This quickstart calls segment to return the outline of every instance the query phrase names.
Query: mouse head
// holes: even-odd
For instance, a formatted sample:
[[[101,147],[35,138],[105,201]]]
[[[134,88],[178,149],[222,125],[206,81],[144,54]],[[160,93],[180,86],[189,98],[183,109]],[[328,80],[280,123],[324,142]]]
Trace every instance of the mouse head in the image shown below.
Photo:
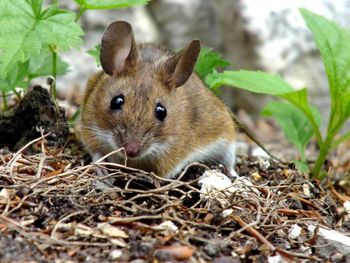
[[[93,97],[87,100],[86,110],[95,115],[95,123],[91,124],[99,135],[94,138],[100,138],[102,144],[108,144],[110,150],[115,150],[124,146],[127,156],[135,159],[149,157],[153,155],[166,153],[172,143],[175,143],[184,132],[181,126],[185,125],[188,104],[181,94],[187,93],[183,86],[190,77],[193,71],[200,49],[200,43],[197,39],[192,41],[187,47],[176,53],[171,53],[153,44],[146,44],[136,45],[131,25],[123,21],[115,21],[108,26],[102,37],[100,58],[103,71],[108,75],[98,86]]]

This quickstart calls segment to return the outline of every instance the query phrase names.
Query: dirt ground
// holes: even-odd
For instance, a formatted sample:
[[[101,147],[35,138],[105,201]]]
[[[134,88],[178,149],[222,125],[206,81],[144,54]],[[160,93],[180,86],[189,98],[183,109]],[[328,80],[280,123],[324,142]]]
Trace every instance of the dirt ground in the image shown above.
[[[306,175],[298,172],[292,163],[275,161],[270,158],[252,156],[256,146],[242,133],[238,134],[239,153],[235,169],[240,178],[229,178],[230,186],[223,189],[204,188],[202,174],[224,179],[219,166],[215,171],[201,164],[193,164],[180,174],[177,180],[164,179],[142,171],[106,162],[103,158],[93,164],[71,128],[70,138],[62,146],[49,143],[49,137],[44,133],[17,150],[1,147],[0,155],[0,262],[224,262],[348,262],[349,256],[338,251],[325,255],[323,245],[318,244],[317,235],[319,227],[333,229],[346,234],[350,229],[349,215],[344,211],[344,205],[350,198],[350,188],[347,180],[350,160],[347,150],[350,145],[346,145],[330,156],[327,164],[328,180],[323,182],[308,179]],[[261,141],[278,157],[287,160],[296,155],[275,126],[266,120],[250,121],[245,114],[238,114],[254,130]],[[105,176],[97,175],[97,170],[103,170]],[[312,146],[310,152],[316,151]]]

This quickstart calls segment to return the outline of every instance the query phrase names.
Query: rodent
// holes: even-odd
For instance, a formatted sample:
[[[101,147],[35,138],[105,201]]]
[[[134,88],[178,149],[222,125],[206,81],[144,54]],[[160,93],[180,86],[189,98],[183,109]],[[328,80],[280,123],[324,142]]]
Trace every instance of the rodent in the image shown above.
[[[228,108],[203,83],[193,71],[201,47],[199,39],[194,39],[184,48],[176,53],[171,52],[160,46],[152,43],[146,44],[136,44],[132,28],[130,24],[124,21],[114,21],[106,29],[101,40],[100,60],[103,71],[92,76],[88,82],[83,101],[81,119],[81,139],[94,161],[114,150],[124,147],[128,166],[155,173],[162,177],[173,178],[190,163],[198,161],[210,164],[215,163],[223,164],[227,171],[232,171],[235,160],[235,127]],[[125,164],[125,156],[122,151],[108,158],[109,161]]]

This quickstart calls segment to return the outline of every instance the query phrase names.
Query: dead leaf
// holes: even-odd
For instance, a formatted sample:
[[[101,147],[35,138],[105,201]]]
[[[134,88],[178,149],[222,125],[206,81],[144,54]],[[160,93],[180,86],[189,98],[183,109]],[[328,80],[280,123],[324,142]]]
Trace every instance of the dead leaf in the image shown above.
[[[128,236],[125,231],[124,231],[117,227],[111,225],[107,223],[101,223],[97,225],[98,229],[104,234],[110,237],[128,238]]]
[[[191,248],[187,246],[177,245],[173,245],[175,246],[165,246],[160,248],[155,251],[155,253],[163,253],[175,259],[180,261],[185,260],[187,260],[191,258],[193,254],[194,250]]]

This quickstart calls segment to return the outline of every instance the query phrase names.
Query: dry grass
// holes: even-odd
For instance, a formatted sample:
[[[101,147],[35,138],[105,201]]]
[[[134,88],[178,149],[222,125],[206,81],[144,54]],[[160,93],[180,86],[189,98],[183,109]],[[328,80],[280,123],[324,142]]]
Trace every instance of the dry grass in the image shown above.
[[[342,220],[336,209],[341,203],[339,199],[333,200],[332,194],[316,182],[311,182],[288,165],[266,160],[239,158],[236,171],[247,180],[235,180],[234,185],[235,189],[205,193],[201,192],[198,183],[200,173],[209,168],[199,164],[194,164],[183,172],[177,180],[164,179],[150,173],[107,162],[103,159],[84,166],[79,158],[64,153],[63,149],[48,149],[45,145],[45,135],[28,144],[16,153],[2,154],[0,162],[0,239],[3,262],[12,262],[24,260],[61,262],[67,260],[91,262],[126,261],[137,259],[154,262],[177,261],[204,262],[236,258],[239,261],[226,262],[248,262],[265,261],[269,256],[280,255],[287,259],[313,262],[326,260],[317,253],[314,235],[307,230],[309,225],[321,225],[333,228]],[[288,234],[295,224],[302,228],[300,235],[294,239]],[[36,154],[28,154],[28,150],[34,146],[41,151]],[[185,173],[189,169],[192,173]]]

